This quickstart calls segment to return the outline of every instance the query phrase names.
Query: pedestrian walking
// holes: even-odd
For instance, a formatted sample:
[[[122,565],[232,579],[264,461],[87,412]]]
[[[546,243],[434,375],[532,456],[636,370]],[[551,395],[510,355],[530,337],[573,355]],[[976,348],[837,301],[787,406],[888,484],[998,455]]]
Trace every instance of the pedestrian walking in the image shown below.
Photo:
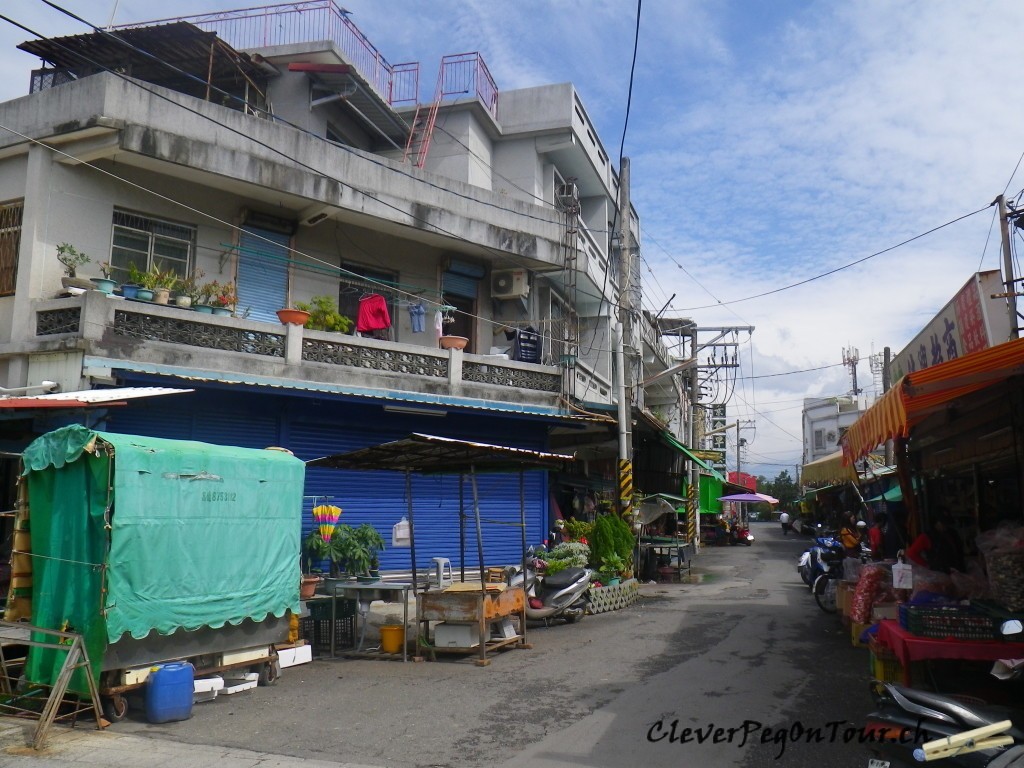
[[[780,521],[782,528],[783,534],[787,535],[790,528],[790,515],[784,509],[780,515]]]

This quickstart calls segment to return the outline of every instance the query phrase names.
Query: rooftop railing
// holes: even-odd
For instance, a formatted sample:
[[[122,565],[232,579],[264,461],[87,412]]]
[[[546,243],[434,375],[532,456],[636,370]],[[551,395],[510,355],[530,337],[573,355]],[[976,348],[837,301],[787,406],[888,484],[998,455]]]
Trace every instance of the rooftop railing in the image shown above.
[[[253,49],[320,41],[331,41],[390,105],[417,102],[419,66],[416,62],[391,65],[349,18],[349,13],[332,0],[306,0],[299,2],[171,18],[120,26],[119,28],[144,26],[182,21],[190,23],[203,30],[214,32],[235,49]]]

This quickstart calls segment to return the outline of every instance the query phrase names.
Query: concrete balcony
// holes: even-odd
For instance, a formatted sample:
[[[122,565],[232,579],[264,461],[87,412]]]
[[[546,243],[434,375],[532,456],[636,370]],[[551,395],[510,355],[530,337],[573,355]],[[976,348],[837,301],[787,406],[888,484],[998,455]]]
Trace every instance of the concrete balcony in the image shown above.
[[[556,414],[564,377],[560,367],[522,363],[491,356],[309,330],[296,326],[209,315],[175,307],[123,300],[90,290],[77,297],[33,301],[34,335],[29,340],[6,345],[1,354],[27,357],[31,369],[33,358],[46,361],[51,375],[62,366],[69,373],[80,369],[82,382],[61,381],[66,389],[103,379],[119,369],[178,377],[311,390],[426,403],[495,409],[534,414]]]

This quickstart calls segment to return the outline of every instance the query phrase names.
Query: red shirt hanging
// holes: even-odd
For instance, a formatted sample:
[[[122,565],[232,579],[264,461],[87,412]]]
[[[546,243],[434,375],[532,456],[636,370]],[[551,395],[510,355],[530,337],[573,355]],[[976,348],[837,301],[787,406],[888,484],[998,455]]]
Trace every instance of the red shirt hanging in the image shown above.
[[[360,300],[357,318],[356,330],[361,333],[391,328],[391,322],[386,300],[380,294],[372,294],[361,299]]]

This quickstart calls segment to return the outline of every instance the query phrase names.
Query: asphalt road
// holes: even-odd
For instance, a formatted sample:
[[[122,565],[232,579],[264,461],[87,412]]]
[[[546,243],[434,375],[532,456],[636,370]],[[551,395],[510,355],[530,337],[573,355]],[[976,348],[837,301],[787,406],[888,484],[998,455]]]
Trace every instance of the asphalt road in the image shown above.
[[[286,670],[278,684],[196,706],[190,721],[152,726],[132,716],[115,727],[119,732],[309,758],[409,768],[482,766],[677,766],[682,765],[755,766],[868,765],[865,748],[841,742],[813,744],[780,741],[797,727],[830,729],[832,721],[858,725],[869,710],[867,651],[853,648],[835,616],[822,614],[795,572],[795,560],[805,541],[794,536],[783,537],[777,524],[754,524],[755,546],[705,549],[695,562],[695,584],[644,586],[640,601],[629,609],[587,618],[579,624],[531,629],[532,650],[504,651],[487,668],[476,667],[469,658],[447,656],[435,663],[407,664],[366,660],[327,660]]]
[[[706,549],[695,561],[693,584],[643,585],[639,601],[627,610],[587,617],[579,624],[530,629],[532,649],[501,652],[489,667],[477,668],[469,657],[447,656],[433,664],[330,659],[285,670],[278,684],[196,705],[189,721],[151,725],[134,712],[109,730],[153,745],[154,750],[202,744],[224,750],[250,750],[275,756],[277,766],[301,759],[399,768],[553,767],[688,766],[867,766],[867,748],[842,742],[845,726],[859,725],[870,708],[867,650],[853,648],[837,617],[822,613],[796,574],[795,560],[807,540],[783,535],[776,524],[754,524],[754,546]],[[802,729],[821,729],[823,742],[811,744],[788,738]],[[87,740],[62,747],[61,759],[75,760],[74,749],[89,749]]]

